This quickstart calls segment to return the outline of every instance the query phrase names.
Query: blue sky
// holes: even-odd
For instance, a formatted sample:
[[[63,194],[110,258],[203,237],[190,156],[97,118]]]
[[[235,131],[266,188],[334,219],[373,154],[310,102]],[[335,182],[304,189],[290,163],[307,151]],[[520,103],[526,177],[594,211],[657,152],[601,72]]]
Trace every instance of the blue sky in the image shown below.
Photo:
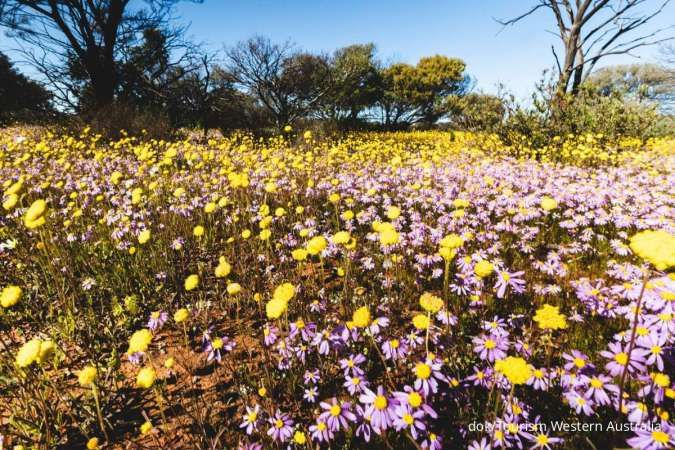
[[[289,38],[303,48],[313,51],[330,51],[338,47],[355,43],[374,42],[382,59],[415,63],[419,57],[436,53],[460,57],[467,62],[469,72],[477,79],[478,88],[493,92],[498,82],[502,82],[520,97],[526,96],[540,76],[543,70],[552,66],[553,60],[550,47],[558,39],[545,31],[554,25],[548,11],[542,11],[528,18],[516,26],[503,29],[493,18],[508,18],[523,12],[537,0],[249,0],[206,0],[201,4],[181,3],[177,12],[191,24],[190,33],[218,49],[224,44],[231,44],[257,33],[280,41]],[[670,4],[667,9],[654,23],[655,27],[669,26],[675,22],[675,4]],[[647,60],[652,60],[658,56],[656,49],[644,49],[637,53]],[[605,63],[619,63],[635,60],[629,57],[615,57]],[[655,5],[659,0],[652,0],[651,5]]]
[[[477,88],[494,93],[497,83],[503,83],[520,98],[525,98],[541,75],[542,70],[552,67],[551,43],[557,43],[557,38],[545,30],[554,28],[549,11],[542,10],[513,27],[502,28],[493,18],[508,18],[523,12],[537,0],[253,0],[205,0],[200,4],[182,1],[178,4],[177,15],[190,24],[189,35],[217,50],[259,33],[278,41],[290,39],[300,47],[312,51],[330,51],[348,44],[372,42],[377,45],[380,57],[385,61],[399,61],[414,63],[422,56],[436,54],[460,57],[466,61],[469,73],[477,79]],[[652,28],[666,27],[675,24],[675,2],[671,2],[665,11],[655,19]],[[656,48],[645,48],[638,52],[643,61],[652,61],[659,56]],[[605,65],[637,61],[629,57],[613,57],[605,60]],[[0,51],[15,46],[3,34],[0,38]],[[660,0],[651,0],[646,3],[652,7]]]

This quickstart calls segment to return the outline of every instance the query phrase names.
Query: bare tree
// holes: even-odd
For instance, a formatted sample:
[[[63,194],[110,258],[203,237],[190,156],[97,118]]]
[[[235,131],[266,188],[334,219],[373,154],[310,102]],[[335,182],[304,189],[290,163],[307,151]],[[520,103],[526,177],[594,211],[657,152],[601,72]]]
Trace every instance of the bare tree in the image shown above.
[[[142,38],[142,31],[149,29],[160,29],[168,23],[173,6],[179,0],[145,0],[140,7],[136,1],[133,8],[131,0],[0,0],[0,26],[7,28],[10,35],[21,42],[24,54],[55,88],[56,92],[63,101],[72,105],[72,92],[76,88],[69,76],[70,67],[77,65],[82,69],[88,80],[95,107],[103,107],[113,102],[118,84],[118,63],[122,49],[135,43]]]
[[[531,8],[522,14],[511,19],[498,21],[503,25],[514,25],[542,8],[549,10],[555,18],[557,29],[553,34],[559,37],[563,45],[562,59],[552,46],[558,72],[557,93],[570,92],[575,95],[580,85],[602,58],[612,55],[629,54],[638,48],[668,41],[673,37],[660,37],[661,32],[671,27],[642,32],[650,21],[662,12],[670,0],[662,1],[646,13],[640,10],[650,0],[539,0]]]
[[[274,117],[275,125],[280,128],[310,114],[319,106],[319,100],[331,89],[327,80],[330,74],[327,58],[298,51],[289,41],[277,45],[264,37],[256,36],[227,50],[228,68],[238,84],[250,95],[256,98]]]

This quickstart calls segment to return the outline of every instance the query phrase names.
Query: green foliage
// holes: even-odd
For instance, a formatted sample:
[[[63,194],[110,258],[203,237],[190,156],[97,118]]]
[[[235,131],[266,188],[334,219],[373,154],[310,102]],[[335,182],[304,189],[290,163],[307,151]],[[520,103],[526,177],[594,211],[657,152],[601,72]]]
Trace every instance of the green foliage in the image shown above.
[[[626,137],[645,139],[666,135],[672,131],[672,116],[662,114],[657,103],[643,100],[635,96],[627,95],[626,90],[615,88],[600,87],[594,82],[584,83],[576,93],[560,94],[556,89],[556,83],[541,81],[533,95],[531,105],[525,106],[516,102],[513,96],[504,96],[502,100],[506,110],[505,119],[487,130],[495,132],[508,144],[526,142],[533,148],[546,146],[554,137],[563,138],[588,133],[600,135],[612,140],[616,140]]]
[[[321,101],[320,115],[330,120],[342,128],[354,128],[360,124],[359,115],[366,109],[372,106],[382,96],[382,83],[377,61],[375,57],[375,47],[373,43],[352,45],[336,50],[332,56],[329,63],[330,76],[329,81],[330,85],[328,91]]]
[[[664,113],[672,113],[675,106],[675,70],[655,64],[633,64],[631,65],[623,65],[611,66],[600,69],[587,78],[586,86],[604,95],[610,95],[615,94],[623,96],[630,100],[641,102],[651,102],[657,104]]]
[[[50,94],[39,84],[31,80],[17,71],[12,64],[6,55],[0,53],[0,124],[4,124],[16,121],[32,121],[37,119],[46,117],[51,110],[50,102]]]
[[[447,97],[446,106],[450,112],[449,117],[449,126],[456,129],[474,131],[493,130],[500,126],[504,119],[506,110],[503,99],[499,96],[479,93],[470,93],[464,96],[459,96],[455,95]]]
[[[465,64],[462,60],[438,55],[423,58],[414,66],[402,63],[395,64],[383,70],[382,75],[384,87],[384,91],[381,103],[384,125],[388,128],[399,128],[417,124],[428,127],[435,123],[448,112],[446,99],[451,95],[463,95],[468,88],[470,80],[465,73]]]

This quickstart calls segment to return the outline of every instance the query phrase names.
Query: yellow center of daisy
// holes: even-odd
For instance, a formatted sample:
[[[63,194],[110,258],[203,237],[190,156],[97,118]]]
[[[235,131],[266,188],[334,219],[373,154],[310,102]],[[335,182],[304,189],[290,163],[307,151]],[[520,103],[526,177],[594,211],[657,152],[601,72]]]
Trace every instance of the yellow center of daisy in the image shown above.
[[[341,412],[341,408],[338,404],[334,405],[330,408],[330,414],[335,417],[339,416]]]
[[[284,425],[283,421],[279,419],[276,419],[275,423],[275,427],[281,429]]]
[[[413,416],[407,413],[402,417],[402,420],[408,425],[412,425],[414,421],[414,420]]]
[[[573,362],[576,367],[581,368],[585,367],[586,363],[582,358],[577,357],[575,358],[574,358]]]
[[[496,342],[491,339],[487,339],[484,343],[484,347],[487,349],[494,349],[496,346]]]
[[[422,402],[422,398],[420,394],[416,392],[411,392],[408,396],[408,402],[412,407],[416,408],[420,406]]]
[[[537,444],[541,445],[545,445],[549,443],[549,438],[547,435],[543,434],[539,434],[538,436],[537,434],[536,440]]]
[[[603,385],[603,383],[599,378],[595,377],[593,378],[592,378],[590,383],[592,387],[597,389],[602,387]]]
[[[215,338],[211,343],[212,348],[216,350],[221,349],[223,346],[223,342],[221,338]]]
[[[628,361],[628,356],[626,353],[622,352],[618,353],[617,353],[614,358],[616,362],[622,365],[626,365]]]
[[[374,407],[378,410],[383,410],[387,408],[388,404],[387,398],[382,395],[377,395],[374,401]]]
[[[318,422],[317,424],[317,428],[319,431],[323,431],[327,428],[325,423],[323,422]]]
[[[418,378],[423,379],[427,379],[430,377],[431,373],[431,367],[425,363],[418,363],[416,366],[415,371]]]
[[[661,444],[666,444],[669,442],[669,438],[668,434],[660,430],[656,430],[652,432],[652,439],[656,442],[660,443]]]
[[[398,348],[400,344],[399,340],[395,339],[394,339],[390,341],[390,344],[391,348],[396,349]]]

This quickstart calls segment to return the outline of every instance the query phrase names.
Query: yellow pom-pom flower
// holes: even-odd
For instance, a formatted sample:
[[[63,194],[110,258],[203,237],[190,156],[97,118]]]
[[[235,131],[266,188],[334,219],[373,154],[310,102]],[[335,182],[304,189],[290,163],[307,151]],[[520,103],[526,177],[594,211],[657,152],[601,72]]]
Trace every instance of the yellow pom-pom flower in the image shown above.
[[[140,352],[146,352],[152,340],[152,334],[149,330],[144,328],[133,333],[129,340],[129,346],[127,352],[129,354]]]
[[[190,313],[188,309],[184,308],[182,308],[177,310],[174,314],[174,321],[177,323],[181,323],[185,321],[190,317]]]
[[[566,316],[560,313],[558,307],[546,303],[542,308],[538,309],[533,319],[542,329],[550,329],[554,330],[567,328]]]
[[[0,294],[0,305],[5,308],[11,307],[17,304],[21,298],[23,291],[19,286],[11,285],[5,287]]]
[[[151,367],[143,367],[138,373],[136,379],[136,386],[140,388],[147,389],[153,386],[156,378],[156,371]]]
[[[423,314],[417,314],[419,315],[415,315],[412,319],[413,326],[418,330],[425,330],[429,328],[430,324],[430,320],[428,316]]]
[[[372,321],[370,312],[367,306],[363,306],[354,311],[352,317],[352,325],[355,327],[364,328],[369,326]]]
[[[95,381],[97,377],[97,371],[96,367],[92,366],[87,366],[79,372],[78,376],[78,380],[79,384],[83,387],[88,387],[92,385]]]
[[[196,274],[191,274],[186,278],[184,283],[184,287],[186,291],[191,291],[197,288],[199,284],[199,276]]]
[[[474,272],[479,278],[484,278],[490,275],[494,270],[493,264],[488,261],[484,260],[479,260],[476,264],[474,268]]]
[[[630,238],[630,248],[636,255],[653,265],[658,270],[665,270],[675,266],[675,236],[665,231],[660,230],[654,231],[649,230],[640,232]]]
[[[496,361],[495,366],[495,370],[505,376],[512,385],[520,385],[526,383],[531,378],[533,373],[532,369],[522,357],[508,357],[507,358]]]
[[[32,203],[32,204],[26,212],[24,216],[24,224],[27,228],[34,229],[39,227],[45,224],[46,220],[45,218],[47,206],[46,201],[42,199],[38,199]]]

